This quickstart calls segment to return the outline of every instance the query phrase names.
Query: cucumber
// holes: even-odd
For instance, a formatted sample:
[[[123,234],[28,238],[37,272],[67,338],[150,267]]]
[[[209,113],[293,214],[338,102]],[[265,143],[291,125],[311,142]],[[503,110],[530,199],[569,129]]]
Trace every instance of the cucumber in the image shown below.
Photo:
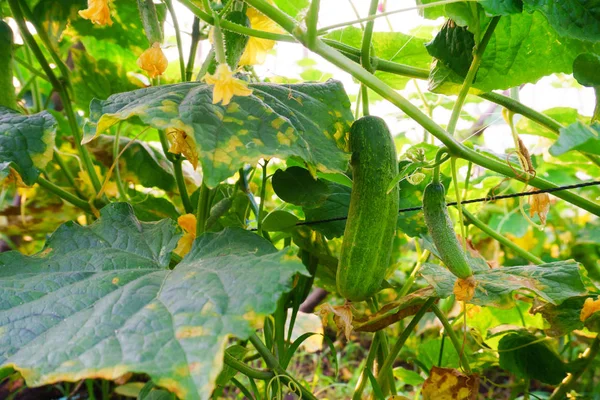
[[[350,162],[353,174],[353,184],[347,222],[346,223],[336,279],[337,289],[340,294],[350,301],[361,301],[369,298],[379,290],[389,265],[396,226],[399,200],[399,194],[396,189],[387,194],[389,184],[398,173],[395,145],[387,126],[382,119],[372,116],[366,116],[354,122],[350,130],[349,139],[352,155]]]
[[[453,275],[461,279],[465,279],[473,275],[471,268],[454,230],[452,222],[449,215],[445,200],[445,189],[442,183],[438,182],[432,182],[425,187],[423,198],[423,206],[424,218],[430,234],[443,262]]]
[[[226,61],[232,71],[236,70],[240,59],[250,38],[247,36],[227,30],[223,30],[223,37],[226,47]],[[232,11],[225,16],[226,20],[245,27],[250,27],[250,21],[246,15],[246,14],[240,11]],[[216,71],[217,63],[213,53],[207,72],[213,75]]]
[[[16,110],[17,107],[15,89],[13,83],[13,34],[9,25],[0,19],[0,54],[3,56],[0,56],[0,106],[4,106]]]

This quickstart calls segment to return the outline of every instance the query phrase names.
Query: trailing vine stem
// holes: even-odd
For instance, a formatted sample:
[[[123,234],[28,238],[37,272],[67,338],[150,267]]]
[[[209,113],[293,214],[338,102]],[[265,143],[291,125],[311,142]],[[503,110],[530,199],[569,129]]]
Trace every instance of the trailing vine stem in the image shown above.
[[[186,65],[185,76],[185,80],[189,81],[192,79],[195,60],[197,52],[198,44],[200,40],[200,21],[198,17],[194,17],[192,28],[190,50],[188,60]]]
[[[404,344],[424,315],[435,302],[438,299],[433,297],[427,300],[421,307],[413,317],[410,323],[406,327],[401,334],[390,351],[388,356],[385,360],[379,371],[379,374],[377,378],[380,387],[387,378],[389,371],[391,371],[394,363]]]
[[[237,359],[231,355],[229,353],[225,352],[224,360],[225,364],[238,371],[250,378],[261,380],[271,380],[274,376],[273,372],[267,371],[262,371],[254,368]]]
[[[451,325],[446,317],[436,304],[432,304],[431,308],[434,313],[440,321],[444,327],[446,333],[450,339],[457,352],[463,368],[468,374],[472,372],[467,358],[454,331],[453,330]]]
[[[326,44],[318,38],[310,50],[349,73],[358,80],[389,101],[426,129],[442,142],[453,156],[463,158],[483,167],[509,177],[524,181],[523,171],[514,168],[501,161],[492,158],[469,148],[458,141],[426,115],[408,100],[375,76]],[[280,25],[287,31],[293,34],[300,43],[306,44],[304,34],[295,21],[282,11],[263,0],[246,0],[246,2]],[[588,211],[593,214],[600,216],[600,205],[584,198],[574,193],[565,191],[557,194],[557,196],[568,202]],[[541,189],[554,188],[558,186],[542,178],[536,177],[530,180],[528,184]]]
[[[379,340],[375,334],[370,346],[365,365],[358,379],[358,381],[351,400],[361,400],[363,391],[366,386],[368,380],[368,376],[367,369],[372,370],[375,358],[377,354],[377,350],[379,346]]]
[[[90,214],[92,214],[92,210],[90,205],[84,200],[70,193],[59,187],[53,183],[40,176],[37,180],[38,185],[77,207]]]
[[[28,28],[24,19],[19,0],[7,0],[14,19],[18,26],[24,40],[40,64],[53,87],[58,93],[62,102],[69,124],[72,133],[74,137],[75,146],[82,159],[95,191],[99,193],[101,189],[101,184],[94,168],[92,160],[86,148],[81,144],[82,136],[71,103],[67,88],[56,76],[44,56],[40,48]],[[53,55],[54,50],[51,48],[46,49]]]
[[[292,382],[296,386],[301,393],[302,399],[317,400],[317,398],[306,388],[298,382],[281,367],[277,359],[254,332],[249,337],[250,341],[267,365],[274,373],[277,376],[288,383]]]
[[[186,67],[183,54],[183,47],[181,38],[181,34],[179,25],[175,10],[173,6],[172,0],[163,0],[167,7],[173,21],[173,25],[175,32],[178,51],[179,59],[179,64],[181,77],[181,81],[184,82],[186,81]]]
[[[200,190],[198,197],[198,202],[196,210],[196,235],[199,236],[205,232],[206,226],[206,222],[208,218],[210,211],[210,190],[207,185],[203,182],[201,185]]]

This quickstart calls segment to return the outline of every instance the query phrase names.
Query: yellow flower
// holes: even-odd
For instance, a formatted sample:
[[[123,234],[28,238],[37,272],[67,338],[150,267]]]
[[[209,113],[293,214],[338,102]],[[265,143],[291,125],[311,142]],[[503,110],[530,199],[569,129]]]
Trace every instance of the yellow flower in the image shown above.
[[[584,303],[584,304],[580,313],[580,320],[583,322],[593,314],[596,312],[600,311],[600,298],[596,300],[594,300],[591,298],[587,298]]]
[[[171,145],[168,151],[174,154],[183,154],[188,161],[190,161],[195,171],[198,165],[198,155],[195,141],[192,137],[182,130],[174,128],[169,128],[166,132]]]
[[[177,247],[174,252],[183,258],[191,250],[193,243],[196,238],[196,218],[194,214],[186,214],[178,217],[178,222],[179,226],[183,229],[184,235],[180,238],[178,242]]]
[[[254,37],[250,37],[248,41],[245,49],[239,62],[239,66],[260,64],[264,63],[267,53],[275,46],[275,41],[267,39],[258,38]],[[267,32],[280,33],[281,31],[280,27],[270,19],[255,9],[250,7],[247,12],[251,28]]]
[[[458,301],[464,301],[468,302],[474,297],[476,286],[477,286],[477,282],[473,276],[463,279],[459,278],[455,283],[453,291]]]
[[[92,23],[97,24],[102,26],[107,25],[111,26],[113,22],[112,22],[110,14],[110,9],[108,4],[108,0],[88,0],[88,8],[85,10],[80,10],[79,14],[82,18],[90,20]]]
[[[155,42],[151,47],[143,52],[138,59],[137,63],[139,67],[147,72],[150,78],[154,78],[164,73],[168,65],[168,61],[161,48],[160,47],[160,43]]]
[[[233,73],[227,64],[219,64],[214,75],[206,74],[203,79],[210,85],[214,85],[213,92],[213,98],[212,103],[216,104],[221,101],[224,106],[229,104],[234,95],[243,96],[248,96],[252,94],[252,90],[247,87],[247,83],[239,79],[233,78]]]

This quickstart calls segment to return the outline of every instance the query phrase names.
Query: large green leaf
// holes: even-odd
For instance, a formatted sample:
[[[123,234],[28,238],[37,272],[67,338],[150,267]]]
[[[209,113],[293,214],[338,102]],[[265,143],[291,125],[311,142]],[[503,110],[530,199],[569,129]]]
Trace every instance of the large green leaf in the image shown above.
[[[498,346],[500,366],[509,371],[522,378],[535,379],[548,384],[556,385],[560,383],[566,375],[566,366],[555,351],[551,349],[547,343],[539,340],[537,337],[527,332],[521,332],[517,333],[512,333],[503,337],[500,341]]]
[[[340,82],[331,80],[325,83],[284,85],[258,83],[249,85],[253,91],[252,96],[236,96],[229,105],[212,104],[212,87],[202,83],[186,83],[153,87],[115,95],[104,101],[93,101],[90,107],[91,120],[96,123],[96,134],[101,133],[119,121],[137,117],[147,124],[158,129],[176,128],[184,131],[195,139],[201,164],[209,186],[213,187],[236,172],[245,163],[255,164],[260,158],[278,157],[285,159],[292,156],[300,157],[311,167],[333,172],[345,171],[349,157],[344,151],[347,131],[353,118],[349,108],[350,102]]]
[[[512,293],[516,291],[525,291],[532,292],[548,303],[557,305],[572,297],[581,296],[587,293],[580,276],[578,263],[571,261],[560,261],[541,265],[515,266],[490,269],[486,267],[476,266],[474,274],[477,284],[475,295],[471,301],[475,305],[488,305],[500,307],[512,305]],[[447,297],[452,295],[454,286],[457,279],[448,269],[436,264],[425,263],[421,269],[421,273],[425,280],[434,287],[439,297]]]
[[[25,184],[33,185],[41,172],[52,158],[55,141],[56,121],[52,115],[45,111],[31,115],[24,115],[5,107],[0,106],[0,184],[9,175],[11,169],[18,173]]]
[[[567,127],[560,129],[560,135],[554,144],[550,147],[549,152],[554,156],[559,156],[571,150],[577,150],[592,154],[600,155],[600,123],[596,122],[591,125],[588,125],[581,122],[575,122]]]
[[[0,366],[10,366],[20,371],[31,387],[62,381],[75,381],[90,377],[113,379],[129,371],[147,373],[157,385],[162,386],[187,399],[208,399],[221,369],[224,350],[229,335],[246,338],[253,330],[251,321],[274,311],[280,294],[291,288],[291,277],[305,268],[287,250],[277,251],[269,242],[254,234],[240,229],[227,229],[221,232],[205,234],[197,239],[191,251],[173,271],[167,268],[179,235],[175,222],[169,219],[153,223],[143,223],[136,219],[130,206],[124,203],[114,203],[102,209],[100,220],[86,228],[70,222],[60,227],[49,239],[43,251],[31,257],[14,252],[0,254]]]
[[[522,12],[523,6],[522,0],[479,0],[478,2],[488,15],[505,15]],[[443,17],[456,18],[456,5],[466,8],[470,8],[470,4],[466,2],[463,3],[452,3],[433,6],[423,9],[421,13],[425,18],[432,19],[436,19],[443,16]],[[442,0],[416,0],[417,4],[432,4],[444,1]]]
[[[525,10],[529,12],[538,11],[542,13],[548,20],[551,26],[562,36],[592,41],[600,41],[600,2],[596,0],[523,0]]]
[[[374,32],[372,41],[375,56],[381,59],[410,65],[414,67],[428,69],[431,62],[431,58],[424,47],[426,40],[398,32]],[[363,30],[352,26],[346,28],[329,33],[326,38],[340,42],[357,49],[361,48]],[[377,72],[374,74],[387,84],[396,89],[402,89],[410,79],[398,75],[382,72]]]
[[[481,64],[473,84],[474,91],[488,92],[497,89],[505,89],[527,83],[533,83],[545,76],[559,72],[571,74],[575,58],[582,52],[600,53],[600,45],[571,38],[561,37],[548,23],[545,17],[538,13],[523,13],[503,16],[500,20],[484,53]],[[461,64],[465,60],[446,58],[437,63],[431,72],[430,81],[430,89],[436,92],[447,94],[452,94],[458,91],[464,75],[457,73],[460,69],[456,67],[448,68],[447,65],[453,66]]]

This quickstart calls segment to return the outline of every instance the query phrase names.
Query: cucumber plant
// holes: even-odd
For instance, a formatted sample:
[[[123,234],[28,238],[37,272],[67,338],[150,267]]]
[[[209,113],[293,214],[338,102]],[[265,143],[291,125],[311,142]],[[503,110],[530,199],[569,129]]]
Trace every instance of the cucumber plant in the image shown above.
[[[0,0],[0,397],[107,399],[328,398],[464,398],[595,398],[600,384],[596,369],[600,343],[598,271],[600,196],[599,84],[598,80],[600,20],[592,2],[510,1],[413,1],[418,12],[377,0],[353,1],[358,17],[339,23],[347,5],[335,0],[187,0],[89,1]],[[459,219],[451,221],[447,204],[457,205]],[[433,28],[408,31],[414,20]],[[493,124],[494,142],[480,133]],[[487,147],[510,141],[516,148]],[[289,66],[300,55],[298,74]],[[568,102],[575,91],[582,105]],[[544,110],[533,109],[549,103],[558,107]],[[498,115],[509,115],[507,126]]]

